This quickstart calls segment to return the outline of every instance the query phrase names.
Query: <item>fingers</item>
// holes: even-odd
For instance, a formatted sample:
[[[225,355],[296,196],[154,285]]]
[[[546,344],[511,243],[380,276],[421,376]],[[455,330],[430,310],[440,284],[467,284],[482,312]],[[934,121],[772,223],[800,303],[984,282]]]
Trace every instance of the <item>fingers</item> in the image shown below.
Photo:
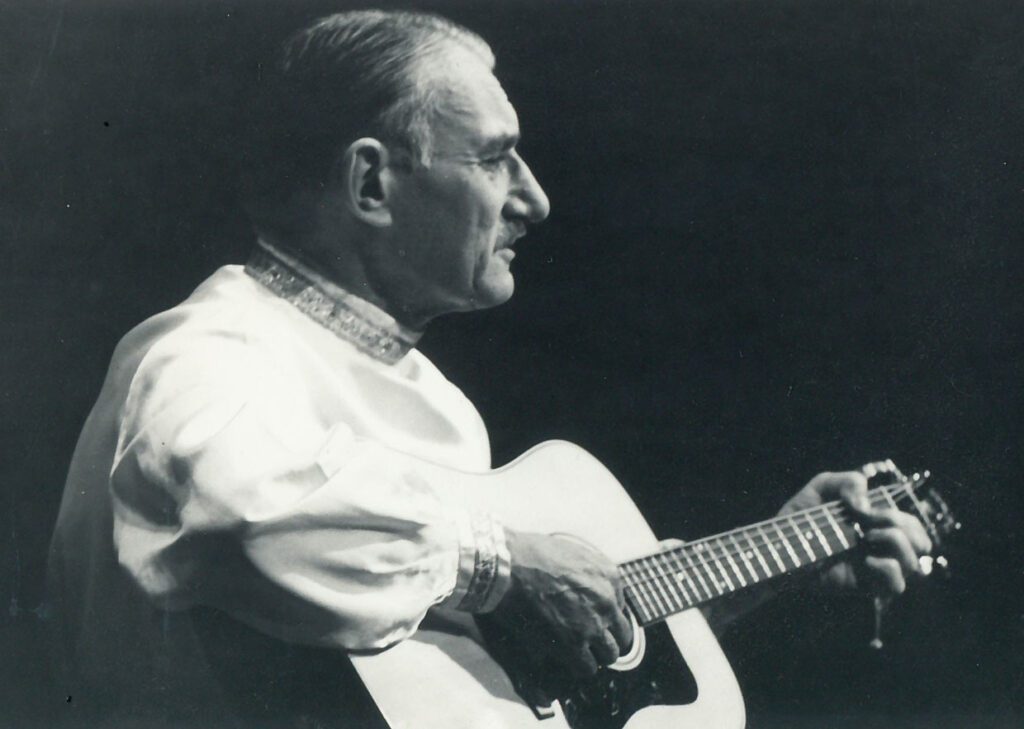
[[[682,540],[674,538],[670,538],[659,541],[659,548],[663,551],[677,549],[684,546],[685,542]]]
[[[593,643],[583,644],[581,649],[578,653],[578,660],[569,664],[570,671],[576,675],[582,677],[586,677],[594,675],[604,663],[596,658],[593,652]]]
[[[633,637],[632,625],[622,610],[616,610],[610,617],[608,628],[606,632],[611,636],[617,647],[617,652],[612,661],[618,658],[619,656],[628,652],[632,645]]]
[[[876,557],[887,557],[894,560],[900,568],[903,574],[917,574],[920,570],[918,560],[918,556],[905,533],[894,527],[883,529],[877,529],[868,533],[865,538],[870,555]]]
[[[868,478],[882,468],[889,470],[896,467],[889,461],[867,464],[862,468],[863,473],[854,471],[835,474],[830,474],[832,484],[839,489],[840,498],[855,515],[861,526],[870,530],[895,528],[903,533],[907,538],[913,551],[918,555],[930,553],[933,545],[920,521],[912,515],[895,508],[878,509],[871,506],[868,496]]]
[[[786,505],[791,508],[809,508],[839,497],[857,514],[871,509],[868,499],[868,478],[860,471],[845,471],[843,472],[826,472],[818,474]]]
[[[868,575],[868,580],[871,584],[872,591],[883,596],[894,596],[902,594],[906,588],[906,581],[900,564],[896,559],[872,556],[868,556],[864,562],[864,567]]]
[[[829,485],[841,501],[852,511],[859,516],[865,516],[871,513],[872,509],[868,494],[868,477],[860,471],[847,471],[832,474]]]
[[[618,659],[621,654],[618,641],[607,629],[602,634],[592,639],[589,645],[589,650],[596,662],[594,670],[596,671],[598,666],[604,666],[612,664]]]
[[[609,580],[609,584],[614,590],[613,597],[602,599],[594,606],[593,616],[597,624],[593,628],[589,639],[585,640],[582,665],[576,667],[582,670],[583,675],[591,675],[601,667],[614,663],[620,656],[628,651],[632,644],[632,626],[623,611],[625,602],[621,580],[616,570],[614,578]]]
[[[908,577],[921,574],[919,556],[930,552],[932,545],[920,523],[912,517],[901,512],[889,511],[882,514],[880,519],[889,521],[892,526],[874,528],[865,535],[865,543],[869,552],[864,562],[864,570],[871,585],[878,594],[892,596],[902,594],[906,588]]]
[[[540,632],[551,637],[550,645],[544,650],[547,660],[560,667],[563,674],[585,676],[593,674],[599,667],[613,663],[632,646],[632,627],[623,613],[625,602],[623,577],[614,563],[594,548],[579,540],[562,535],[546,535],[517,532],[509,546],[512,554],[513,587],[492,614],[494,620],[516,640],[529,640],[530,634]]]
[[[859,583],[854,565],[849,562],[843,561],[834,565],[822,575],[822,584],[827,587],[839,590],[852,590],[856,589]]]
[[[899,531],[908,541],[911,548],[915,553],[915,564],[917,556],[930,553],[933,547],[932,543],[925,529],[918,519],[910,514],[895,509],[874,510],[865,515],[864,523],[869,529],[867,537],[877,531],[886,532],[891,529]]]

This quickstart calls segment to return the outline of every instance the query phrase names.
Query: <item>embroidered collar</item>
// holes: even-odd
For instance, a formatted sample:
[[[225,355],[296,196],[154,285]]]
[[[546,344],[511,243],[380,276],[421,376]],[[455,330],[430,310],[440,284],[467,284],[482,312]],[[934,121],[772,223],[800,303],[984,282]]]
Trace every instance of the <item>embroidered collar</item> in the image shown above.
[[[245,272],[275,294],[293,305],[316,322],[368,355],[388,364],[395,364],[413,348],[422,334],[404,326],[378,307],[344,290],[313,271],[297,259],[263,240],[257,240],[257,246],[245,267]]]

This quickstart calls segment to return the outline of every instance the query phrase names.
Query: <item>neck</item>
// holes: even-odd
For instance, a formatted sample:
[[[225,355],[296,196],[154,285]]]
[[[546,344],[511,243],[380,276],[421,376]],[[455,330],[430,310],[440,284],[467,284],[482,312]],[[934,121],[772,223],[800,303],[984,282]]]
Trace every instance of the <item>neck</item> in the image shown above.
[[[296,241],[283,241],[277,237],[261,233],[260,238],[271,246],[298,260],[303,266],[320,277],[384,311],[405,327],[423,333],[427,324],[442,312],[432,313],[414,310],[400,299],[409,287],[408,282],[399,281],[388,287],[388,278],[393,272],[383,274],[359,251],[374,247],[372,242],[364,244],[356,234],[313,235],[307,239]]]
[[[393,365],[415,346],[422,332],[404,326],[385,310],[333,282],[291,252],[282,249],[261,238],[245,267],[246,273],[279,297],[285,300],[319,324],[372,357]]]
[[[703,539],[625,563],[619,568],[626,585],[627,601],[641,624],[650,625],[689,608],[705,604],[767,581],[836,559],[859,544],[862,531],[839,502],[831,502]],[[872,506],[897,508],[897,501],[914,498],[912,487],[902,483],[873,489],[869,494]]]

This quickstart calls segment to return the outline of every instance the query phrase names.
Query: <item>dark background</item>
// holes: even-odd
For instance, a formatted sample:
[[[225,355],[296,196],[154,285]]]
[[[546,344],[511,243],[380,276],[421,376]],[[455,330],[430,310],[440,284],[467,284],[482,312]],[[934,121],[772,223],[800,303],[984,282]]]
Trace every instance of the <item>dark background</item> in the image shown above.
[[[570,438],[597,454],[623,480],[660,534],[693,537],[768,516],[812,474],[890,456],[906,470],[931,468],[966,528],[949,550],[953,574],[918,587],[895,606],[886,624],[887,651],[869,652],[870,612],[866,599],[790,595],[734,631],[725,642],[746,691],[752,727],[1011,727],[1022,721],[1024,542],[1021,537],[1022,249],[1024,181],[1024,12],[1016,1],[688,0],[684,2],[425,2],[489,38],[525,133],[521,149],[553,200],[552,218],[519,245],[516,298],[498,310],[436,322],[422,346],[482,410],[500,463],[545,438]],[[4,493],[0,573],[0,726],[41,726],[62,697],[47,682],[43,661],[43,570],[46,544],[75,437],[97,393],[114,344],[132,324],[182,299],[215,265],[243,260],[252,238],[233,196],[241,114],[258,76],[257,64],[287,32],[343,2],[45,2],[0,3],[0,338],[0,480]]]

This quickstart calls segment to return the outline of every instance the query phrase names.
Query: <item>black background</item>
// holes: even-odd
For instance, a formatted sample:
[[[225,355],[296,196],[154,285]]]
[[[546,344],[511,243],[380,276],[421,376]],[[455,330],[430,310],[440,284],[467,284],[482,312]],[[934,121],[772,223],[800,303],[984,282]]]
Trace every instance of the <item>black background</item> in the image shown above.
[[[790,595],[735,630],[725,642],[746,692],[752,727],[1010,727],[1021,721],[1024,640],[1021,517],[1022,249],[1024,181],[1024,13],[1018,2],[978,1],[689,0],[682,2],[594,2],[422,3],[474,28],[491,42],[524,131],[521,151],[552,198],[552,218],[518,246],[516,298],[498,310],[437,321],[422,346],[480,408],[491,430],[496,462],[504,462],[539,440],[556,437],[578,441],[612,467],[663,536],[697,536],[767,516],[812,474],[890,456],[906,470],[931,468],[966,527],[949,550],[953,574],[917,587],[895,606],[886,624],[887,651],[869,652],[870,614],[866,599]],[[344,4],[319,2],[42,2],[0,3],[0,312],[0,481],[4,489],[0,583],[0,726],[43,726],[59,697],[42,664],[44,550],[75,438],[99,388],[113,345],[131,325],[183,298],[215,265],[243,260],[252,238],[233,196],[241,113],[259,74],[257,64],[291,30]]]

